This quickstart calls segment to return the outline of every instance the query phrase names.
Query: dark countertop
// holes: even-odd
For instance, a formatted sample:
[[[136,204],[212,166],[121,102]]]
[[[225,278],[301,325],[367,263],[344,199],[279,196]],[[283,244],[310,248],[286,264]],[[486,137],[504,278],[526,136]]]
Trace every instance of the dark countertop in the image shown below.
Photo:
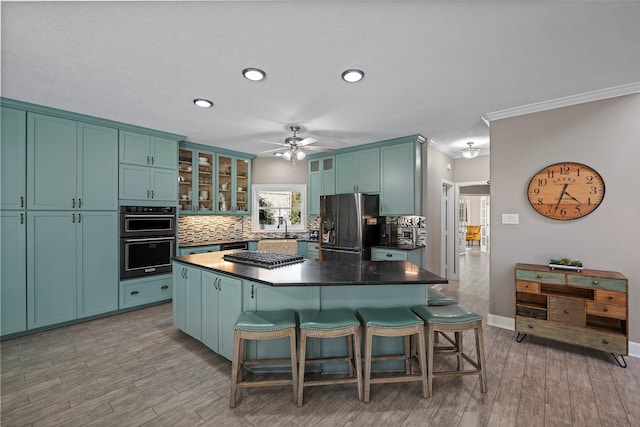
[[[189,242],[179,243],[179,248],[196,247],[203,246],[218,245],[230,243],[245,242],[256,242],[260,240],[264,240],[279,239],[277,238],[267,238],[263,239],[254,238],[250,239],[238,239],[216,240],[209,240],[205,241]],[[307,238],[289,238],[301,242],[317,242],[317,240],[311,240]]]
[[[269,269],[229,262],[222,258],[225,253],[239,252],[236,250],[180,256],[174,260],[210,271],[222,273],[272,286],[321,286],[386,285],[435,284],[448,283],[446,279],[406,261],[375,261],[343,262],[306,260],[302,263],[294,264],[273,269]]]

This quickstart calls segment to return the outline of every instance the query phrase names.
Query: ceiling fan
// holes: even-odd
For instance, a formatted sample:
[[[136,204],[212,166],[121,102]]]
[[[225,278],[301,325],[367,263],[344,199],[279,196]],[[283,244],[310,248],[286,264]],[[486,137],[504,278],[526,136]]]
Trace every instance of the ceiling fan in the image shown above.
[[[282,143],[278,142],[264,141],[262,142],[282,146],[279,148],[263,151],[261,153],[274,152],[274,155],[279,156],[288,161],[291,161],[295,167],[296,160],[303,160],[306,156],[305,151],[333,151],[333,148],[316,146],[311,147],[310,145],[318,141],[312,137],[302,138],[296,135],[300,131],[300,127],[296,125],[290,125],[289,128],[292,131],[293,135],[285,139]],[[284,146],[284,151],[282,151]]]

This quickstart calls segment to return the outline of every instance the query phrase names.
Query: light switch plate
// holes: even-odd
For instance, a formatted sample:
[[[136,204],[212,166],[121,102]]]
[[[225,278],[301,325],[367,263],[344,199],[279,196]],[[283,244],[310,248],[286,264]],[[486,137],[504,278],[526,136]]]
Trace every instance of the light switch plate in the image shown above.
[[[519,224],[519,214],[502,214],[502,224]]]

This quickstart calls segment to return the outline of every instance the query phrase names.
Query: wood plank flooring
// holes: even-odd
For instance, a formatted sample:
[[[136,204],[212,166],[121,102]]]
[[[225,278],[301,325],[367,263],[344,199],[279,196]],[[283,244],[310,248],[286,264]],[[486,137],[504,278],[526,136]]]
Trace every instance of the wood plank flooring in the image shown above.
[[[640,359],[627,357],[628,369],[619,368],[608,354],[533,337],[516,344],[514,332],[487,326],[484,331],[488,374],[488,394],[480,393],[477,377],[434,378],[434,396],[422,400],[417,383],[372,385],[370,404],[360,403],[353,385],[306,388],[304,394],[304,407],[298,408],[293,402],[290,388],[240,390],[238,394],[238,407],[228,409],[230,363],[172,326],[170,303],[1,342],[1,407],[0,424],[5,427],[22,426],[365,426],[373,425],[414,426],[640,426]],[[444,285],[443,291],[459,300],[462,305],[485,316],[488,311],[489,258],[477,249],[468,250],[461,262],[461,280]],[[437,369],[454,362],[450,359],[436,354]],[[473,335],[466,334],[465,348],[473,349]]]

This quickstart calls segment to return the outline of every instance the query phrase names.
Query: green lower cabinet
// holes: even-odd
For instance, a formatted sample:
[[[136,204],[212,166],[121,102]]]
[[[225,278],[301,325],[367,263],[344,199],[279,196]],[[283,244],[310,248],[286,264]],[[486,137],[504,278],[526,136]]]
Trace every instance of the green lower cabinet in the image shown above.
[[[179,256],[195,254],[210,252],[215,252],[220,251],[220,245],[206,245],[208,246],[203,246],[187,247],[179,248],[178,253],[179,251]]]
[[[146,277],[121,281],[119,287],[120,291],[119,304],[119,309],[126,309],[148,304],[164,301],[172,298],[172,274],[165,274],[163,275],[155,275],[150,277]]]
[[[25,331],[27,327],[26,294],[26,220],[24,211],[2,211],[0,218],[1,259],[0,280],[0,335],[6,335]]]
[[[371,261],[397,261],[399,260],[408,261],[420,267],[423,265],[423,256],[424,248],[420,248],[411,250],[406,250],[375,247],[371,249]]]
[[[201,341],[202,333],[202,270],[179,263],[174,263],[172,272],[173,278],[173,304],[172,308],[173,312],[174,325],[186,333]]]
[[[242,280],[228,276],[204,271],[202,275],[202,342],[214,351],[228,359],[232,360],[233,348],[233,327],[237,318],[242,310]]]
[[[117,299],[118,285],[117,278],[118,266],[116,237],[118,233],[117,220],[117,212],[31,211],[27,215],[27,295],[27,325],[29,329],[41,327],[72,320],[117,309]]]
[[[307,242],[306,245],[306,256],[305,258],[313,260],[319,260],[320,258],[320,250],[319,243],[317,242]]]

